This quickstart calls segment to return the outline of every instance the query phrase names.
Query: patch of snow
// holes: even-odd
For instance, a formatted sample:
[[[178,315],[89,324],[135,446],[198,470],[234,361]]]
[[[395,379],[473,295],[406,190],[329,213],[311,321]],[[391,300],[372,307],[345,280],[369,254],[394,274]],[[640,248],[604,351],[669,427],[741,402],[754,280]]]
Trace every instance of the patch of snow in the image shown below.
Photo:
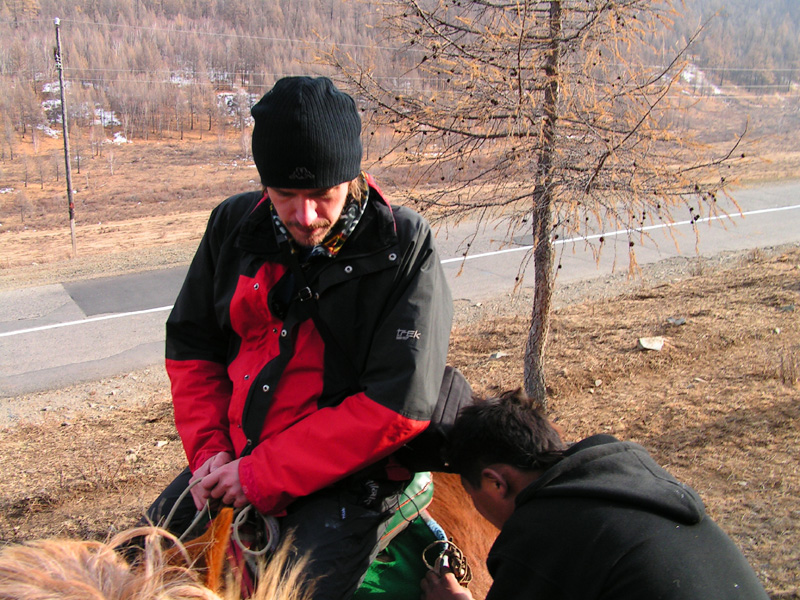
[[[177,85],[181,86],[192,85],[196,80],[190,76],[186,76],[178,74],[172,74],[170,77],[170,82]]]
[[[42,102],[42,106],[45,111],[51,111],[60,110],[61,106],[61,102],[60,99],[49,99],[51,100],[46,100]]]
[[[246,113],[245,122],[252,125],[252,118],[250,115],[250,108],[261,98],[256,94],[242,92],[217,92],[217,105],[222,108],[229,117],[237,116],[241,113]]]
[[[103,108],[96,105],[94,112],[95,118],[104,127],[113,126],[117,126],[121,125],[121,121],[117,118],[114,112]]]
[[[58,81],[50,82],[43,84],[42,89],[42,93],[53,94],[60,94],[60,85]]]
[[[59,135],[61,133],[57,130],[45,125],[37,127],[43,134],[51,138],[57,138]]]
[[[723,91],[718,87],[710,82],[703,71],[693,64],[689,64],[681,73],[681,78],[687,83],[695,87],[695,91],[710,91],[711,94],[716,95],[722,95]]]

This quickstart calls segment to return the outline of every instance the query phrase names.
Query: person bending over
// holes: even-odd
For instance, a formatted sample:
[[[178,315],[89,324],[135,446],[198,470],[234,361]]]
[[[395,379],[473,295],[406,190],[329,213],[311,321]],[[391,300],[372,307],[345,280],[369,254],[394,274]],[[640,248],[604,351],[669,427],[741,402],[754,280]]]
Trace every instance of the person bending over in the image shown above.
[[[603,434],[592,436],[568,447],[536,406],[518,391],[481,401],[462,411],[450,435],[449,460],[479,513],[501,530],[486,560],[493,582],[486,600],[543,599],[551,600],[634,599],[704,600],[769,599],[760,581],[735,544],[706,513],[699,494],[658,466],[642,446]],[[423,600],[472,599],[469,590],[459,587],[452,574],[439,575],[431,571],[422,582]]]

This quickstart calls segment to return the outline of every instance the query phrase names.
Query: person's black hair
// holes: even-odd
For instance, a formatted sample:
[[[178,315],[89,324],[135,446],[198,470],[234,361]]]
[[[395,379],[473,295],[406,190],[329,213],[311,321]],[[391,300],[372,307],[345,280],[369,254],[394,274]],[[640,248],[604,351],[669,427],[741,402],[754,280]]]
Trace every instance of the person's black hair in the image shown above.
[[[448,437],[447,458],[451,469],[466,479],[473,487],[479,487],[483,468],[492,464],[503,463],[524,470],[544,470],[561,460],[565,446],[558,433],[543,413],[539,405],[526,397],[521,390],[513,390],[494,398],[475,399],[475,403],[461,410]]]

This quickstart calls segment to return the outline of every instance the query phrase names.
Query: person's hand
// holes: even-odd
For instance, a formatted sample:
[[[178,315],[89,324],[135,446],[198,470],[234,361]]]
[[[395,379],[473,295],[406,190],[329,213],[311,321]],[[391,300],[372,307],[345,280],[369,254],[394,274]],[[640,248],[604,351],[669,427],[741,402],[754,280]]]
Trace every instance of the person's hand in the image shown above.
[[[211,457],[199,468],[194,473],[189,482],[191,484],[198,480],[203,478],[219,468],[229,463],[234,459],[230,453],[222,451]],[[197,510],[202,510],[206,503],[209,497],[208,490],[199,484],[192,487],[191,492]]]
[[[203,478],[203,480],[193,489],[200,488],[206,498],[212,498],[220,500],[222,504],[232,506],[238,508],[246,505],[248,501],[244,493],[239,476],[238,466],[241,459],[237,459],[217,468]]]
[[[454,575],[449,572],[440,575],[430,570],[420,584],[422,592],[421,600],[473,600],[473,596],[469,590],[459,585]]]

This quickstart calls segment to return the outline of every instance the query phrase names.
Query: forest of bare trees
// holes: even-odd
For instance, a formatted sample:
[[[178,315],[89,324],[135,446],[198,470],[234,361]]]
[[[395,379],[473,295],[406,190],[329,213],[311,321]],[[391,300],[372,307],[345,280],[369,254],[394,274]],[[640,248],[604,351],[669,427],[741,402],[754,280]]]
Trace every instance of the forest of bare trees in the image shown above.
[[[58,125],[58,93],[53,55],[54,41],[53,18],[61,18],[70,122],[84,134],[86,147],[103,137],[102,130],[111,126],[127,138],[145,138],[165,132],[208,131],[220,127],[243,128],[251,105],[278,77],[288,74],[326,72],[316,59],[333,48],[370,62],[388,86],[401,91],[446,85],[446,81],[403,77],[423,57],[391,47],[379,26],[382,20],[381,5],[351,0],[80,0],[66,3],[53,0],[0,0],[0,79],[6,92],[0,98],[0,155],[14,156],[14,136],[36,135],[36,128]],[[673,32],[664,38],[665,55],[691,35],[700,24],[708,22],[705,34],[693,45],[694,60],[719,84],[735,83],[757,93],[789,92],[800,68],[800,5],[794,0],[775,0],[754,3],[747,0],[688,0]]]
[[[676,33],[678,37],[689,35],[693,27],[707,22],[706,30],[693,46],[693,53],[697,63],[717,85],[734,84],[742,87],[755,94],[789,93],[800,81],[800,4],[795,0],[773,0],[757,2],[750,0],[687,0],[684,18],[677,22]]]
[[[237,157],[248,158],[249,108],[280,76],[303,73],[338,75],[331,66],[320,59],[333,52],[370,66],[370,78],[397,96],[423,91],[442,92],[452,87],[446,74],[416,68],[430,58],[423,48],[398,44],[386,31],[387,3],[368,3],[363,0],[79,0],[0,0],[0,79],[4,92],[0,97],[0,188],[19,190],[63,177],[64,163],[57,150],[39,151],[43,139],[61,135],[59,88],[54,56],[55,40],[54,19],[59,17],[73,167],[79,172],[87,160],[101,155],[113,135],[123,140],[181,140],[225,136],[239,140]],[[796,76],[800,52],[796,33],[800,22],[800,5],[794,0],[771,0],[755,3],[744,0],[689,0],[679,8],[673,31],[665,28],[653,42],[654,52],[636,60],[659,67],[704,23],[706,28],[685,57],[701,67],[716,85],[747,84],[743,93],[797,97]],[[365,138],[368,156],[379,159],[391,146],[392,141],[372,131]],[[44,201],[16,199],[21,220]],[[361,95],[367,129],[372,126],[371,113],[377,108]],[[692,126],[683,112],[679,118],[681,127]],[[419,6],[436,4],[435,0],[417,0]],[[113,153],[108,152],[109,172],[113,172]],[[581,2],[565,1],[564,7]]]
[[[67,82],[71,124],[84,130],[111,125],[128,138],[144,138],[164,131],[211,130],[220,125],[242,128],[254,99],[282,75],[321,71],[323,67],[314,64],[316,50],[334,45],[357,52],[366,51],[372,43],[370,26],[375,20],[361,3],[326,0],[255,2],[240,0],[212,1],[108,0],[62,3],[49,0],[6,0],[0,3],[0,75],[8,92],[0,98],[0,116],[4,133],[3,154],[14,153],[9,137],[12,131],[25,137],[31,129],[57,123],[59,105],[53,56],[55,16],[61,20],[65,77]],[[392,63],[394,55],[388,52],[385,59]]]

